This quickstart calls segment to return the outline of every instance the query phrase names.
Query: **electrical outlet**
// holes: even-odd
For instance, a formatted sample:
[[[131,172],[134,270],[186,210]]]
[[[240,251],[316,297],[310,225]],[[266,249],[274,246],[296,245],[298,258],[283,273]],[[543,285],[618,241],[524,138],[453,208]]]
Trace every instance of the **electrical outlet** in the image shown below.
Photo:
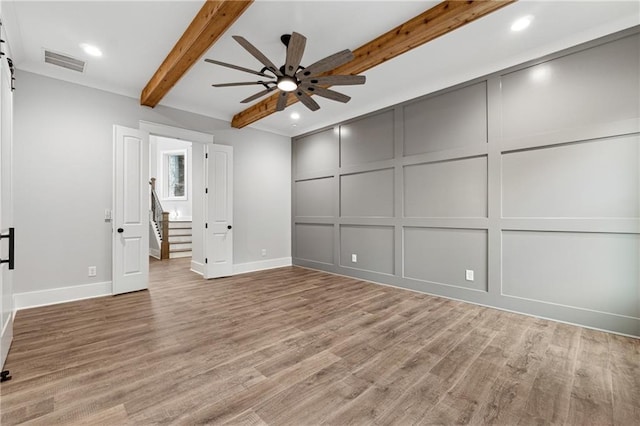
[[[95,277],[97,274],[97,270],[96,266],[89,266],[88,269],[88,276],[91,277]]]
[[[357,254],[353,254],[352,253],[351,258],[352,263],[357,263]]]
[[[112,218],[112,211],[109,209],[105,209],[104,219],[107,221],[111,220]]]
[[[466,270],[465,272],[465,276],[467,281],[474,281],[474,271],[472,270]]]
[[[266,249],[262,249],[261,251],[261,255],[262,257],[266,257],[267,253],[267,250]]]

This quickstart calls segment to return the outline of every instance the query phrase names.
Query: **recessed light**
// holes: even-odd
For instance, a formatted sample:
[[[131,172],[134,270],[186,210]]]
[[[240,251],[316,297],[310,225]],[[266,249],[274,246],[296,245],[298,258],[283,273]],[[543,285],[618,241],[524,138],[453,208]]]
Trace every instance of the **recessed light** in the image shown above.
[[[290,116],[290,118],[296,120],[300,118],[300,114],[297,112],[292,112]]]
[[[529,15],[522,17],[513,22],[511,26],[511,30],[514,31],[521,31],[527,28],[531,23],[533,19],[533,16]]]
[[[80,45],[86,53],[92,56],[98,57],[102,56],[102,51],[97,47],[93,45],[85,43],[80,44]]]

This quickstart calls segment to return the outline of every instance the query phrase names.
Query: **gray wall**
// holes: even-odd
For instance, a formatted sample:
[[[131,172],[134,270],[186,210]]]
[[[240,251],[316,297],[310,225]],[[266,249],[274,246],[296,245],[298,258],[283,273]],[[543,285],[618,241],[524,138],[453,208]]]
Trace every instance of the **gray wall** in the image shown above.
[[[111,281],[111,223],[104,221],[104,211],[112,206],[112,137],[114,124],[137,128],[142,120],[213,134],[216,143],[234,146],[234,264],[242,264],[289,257],[291,244],[290,199],[290,138],[252,129],[230,129],[229,123],[200,115],[161,106],[155,108],[141,107],[136,99],[20,71],[16,82],[14,118],[14,176],[16,247],[15,293],[42,291],[70,287],[68,293],[72,298],[77,286]],[[201,229],[194,229],[194,261],[204,264],[202,244]],[[194,214],[203,211],[202,197],[194,196]],[[202,176],[202,164],[193,162],[194,181]],[[194,158],[203,157],[203,144],[193,144]],[[87,277],[87,266],[97,266],[97,277]],[[260,253],[263,248],[267,250],[266,258]]]
[[[292,140],[293,204],[293,255],[295,264],[539,316],[640,336],[640,37],[635,30],[613,36],[344,123]],[[466,279],[467,270],[473,271],[473,282]]]

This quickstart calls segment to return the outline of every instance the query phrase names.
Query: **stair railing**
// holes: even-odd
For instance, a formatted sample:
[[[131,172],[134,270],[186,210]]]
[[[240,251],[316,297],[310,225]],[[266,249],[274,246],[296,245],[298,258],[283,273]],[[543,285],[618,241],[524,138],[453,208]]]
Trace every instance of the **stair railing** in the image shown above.
[[[156,222],[160,236],[161,243],[160,254],[161,259],[169,259],[169,212],[165,212],[163,209],[155,189],[156,178],[152,177],[149,182],[151,186],[151,207],[153,220]]]

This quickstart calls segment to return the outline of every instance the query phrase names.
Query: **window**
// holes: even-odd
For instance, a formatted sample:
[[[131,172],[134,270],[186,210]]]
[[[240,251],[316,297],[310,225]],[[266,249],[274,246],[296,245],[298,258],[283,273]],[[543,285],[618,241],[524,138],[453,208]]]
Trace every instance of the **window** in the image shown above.
[[[165,199],[187,199],[187,150],[180,150],[176,151],[163,151],[163,194]]]

